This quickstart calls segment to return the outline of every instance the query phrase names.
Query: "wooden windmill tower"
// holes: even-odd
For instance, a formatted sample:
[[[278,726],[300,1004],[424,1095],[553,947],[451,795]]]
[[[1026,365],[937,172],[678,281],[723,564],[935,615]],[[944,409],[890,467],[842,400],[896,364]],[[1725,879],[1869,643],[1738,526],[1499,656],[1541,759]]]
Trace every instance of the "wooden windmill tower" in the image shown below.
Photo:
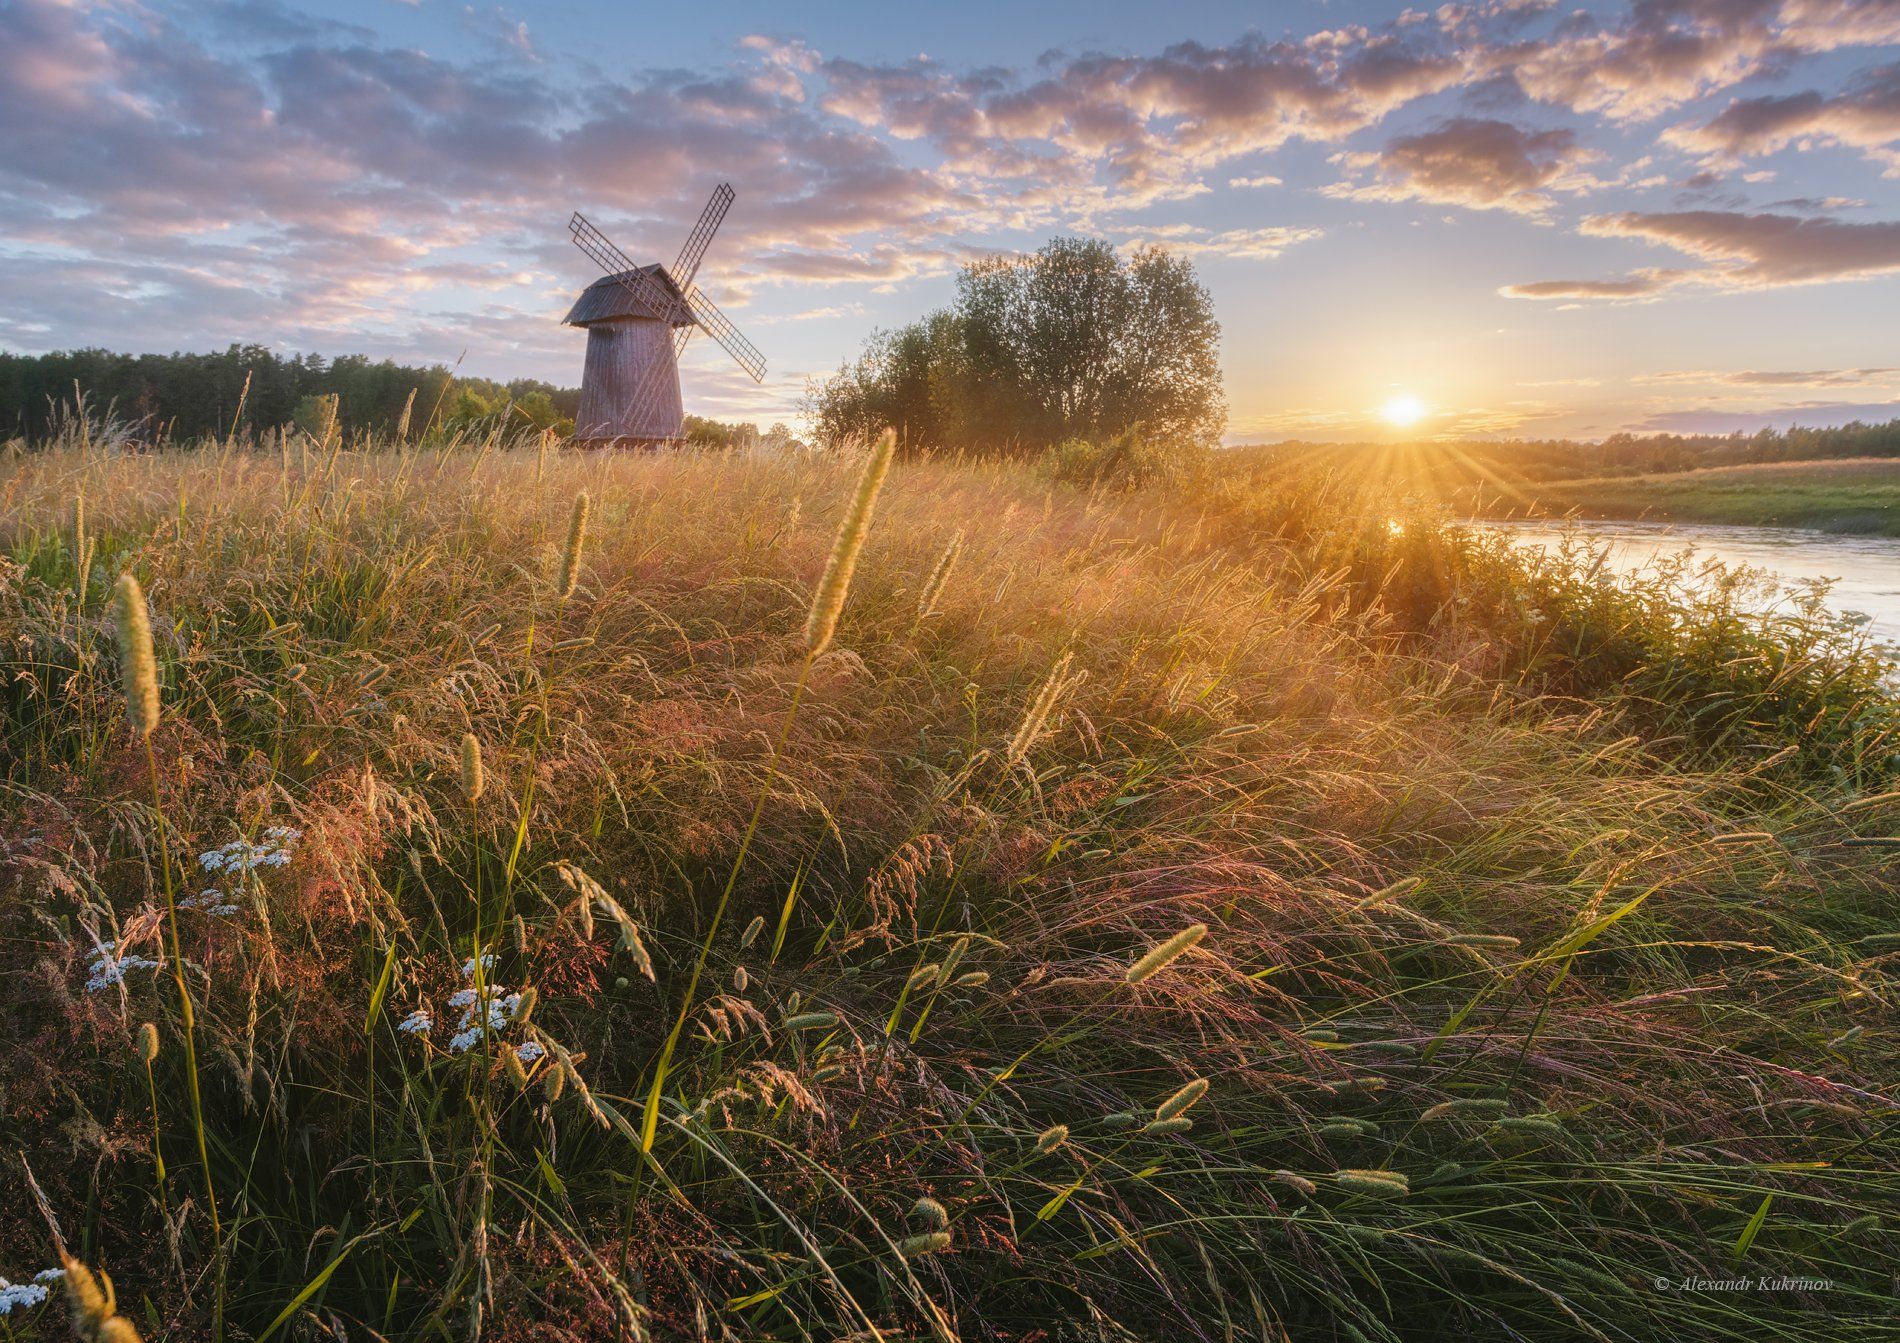
[[[575,243],[607,273],[581,293],[563,322],[589,331],[575,438],[595,446],[654,446],[679,442],[683,434],[683,411],[677,359],[695,330],[705,330],[756,382],[762,380],[766,360],[694,282],[699,266],[736,193],[723,183],[714,192],[670,270],[657,263],[639,267],[578,212],[568,224]]]

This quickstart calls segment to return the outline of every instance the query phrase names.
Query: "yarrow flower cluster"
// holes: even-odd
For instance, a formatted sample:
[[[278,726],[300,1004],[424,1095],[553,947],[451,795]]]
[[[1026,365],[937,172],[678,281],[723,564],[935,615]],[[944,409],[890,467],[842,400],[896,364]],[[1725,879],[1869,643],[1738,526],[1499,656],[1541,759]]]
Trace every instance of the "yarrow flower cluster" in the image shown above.
[[[97,993],[122,982],[128,971],[160,968],[162,962],[145,956],[119,952],[117,941],[97,945],[89,954],[89,975],[85,985],[89,992]]]
[[[459,991],[448,999],[448,1005],[463,1010],[456,1033],[450,1038],[448,1048],[455,1053],[464,1053],[483,1037],[482,1014],[477,1007],[477,992],[471,988]],[[494,1034],[505,1030],[520,1009],[521,994],[504,990],[499,986],[484,986],[481,996],[486,1002],[486,1026],[489,1033]]]
[[[222,891],[217,888],[207,888],[196,895],[183,898],[177,902],[177,908],[189,910],[198,910],[215,915],[226,916],[238,913],[239,907],[235,903],[231,903]]]
[[[49,1268],[39,1272],[30,1284],[14,1284],[0,1276],[0,1315],[10,1315],[15,1308],[27,1309],[44,1304],[49,1294],[49,1285],[64,1278],[64,1270],[60,1268]]]
[[[447,999],[447,1006],[460,1011],[460,1017],[446,1047],[452,1054],[465,1053],[481,1040],[484,1032],[484,1016],[488,1034],[500,1034],[511,1026],[522,1009],[523,995],[499,985],[487,984],[478,992],[474,985],[458,990]],[[432,1034],[435,1024],[433,1013],[426,1007],[411,1012],[396,1028],[399,1032],[424,1037]],[[547,1052],[538,1042],[528,1041],[515,1047],[516,1057],[523,1063],[532,1063]],[[476,971],[476,960],[471,957],[461,966],[464,978],[473,978]],[[485,972],[493,968],[497,957],[492,953],[482,953],[481,968]],[[478,1003],[485,1004],[485,1014]]]
[[[200,866],[207,872],[239,875],[261,867],[281,867],[287,865],[303,832],[293,827],[275,826],[265,830],[257,842],[238,840],[199,855]]]

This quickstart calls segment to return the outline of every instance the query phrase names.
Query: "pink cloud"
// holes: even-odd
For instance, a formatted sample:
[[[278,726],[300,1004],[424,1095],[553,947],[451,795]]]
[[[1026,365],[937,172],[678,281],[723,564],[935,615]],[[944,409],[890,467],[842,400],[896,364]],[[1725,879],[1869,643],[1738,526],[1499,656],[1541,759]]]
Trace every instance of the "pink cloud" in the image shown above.
[[[1698,269],[1644,271],[1616,280],[1544,281],[1506,286],[1505,296],[1527,298],[1645,298],[1682,285],[1732,290],[1765,288],[1858,279],[1900,271],[1900,222],[1862,223],[1782,214],[1717,211],[1627,212],[1586,217],[1581,230],[1591,236],[1636,239],[1662,245],[1709,263]]]
[[[1371,181],[1346,182],[1326,188],[1327,194],[1353,199],[1391,201],[1416,200],[1482,209],[1501,209],[1528,214],[1542,213],[1552,202],[1551,190],[1561,188],[1568,173],[1599,155],[1582,146],[1572,130],[1530,131],[1497,119],[1454,118],[1424,132],[1395,138],[1379,151],[1335,156],[1335,161],[1354,173],[1370,174]]]

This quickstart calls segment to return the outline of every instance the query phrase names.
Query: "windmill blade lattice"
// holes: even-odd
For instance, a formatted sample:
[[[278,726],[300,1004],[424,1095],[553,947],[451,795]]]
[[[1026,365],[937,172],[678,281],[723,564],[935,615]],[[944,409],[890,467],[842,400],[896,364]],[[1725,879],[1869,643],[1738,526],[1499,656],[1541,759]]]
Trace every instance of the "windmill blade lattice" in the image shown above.
[[[736,195],[730,185],[722,183],[714,191],[696,225],[680,252],[672,269],[672,274],[677,284],[684,290],[691,285],[712,239]]]
[[[654,315],[664,320],[681,315],[678,302],[668,290],[634,262],[585,217],[577,212],[570,219],[569,228],[575,244],[638,300],[652,310]]]
[[[762,380],[765,369],[765,357],[706,296],[702,290],[695,286],[686,293],[687,304],[698,324],[757,382]]]

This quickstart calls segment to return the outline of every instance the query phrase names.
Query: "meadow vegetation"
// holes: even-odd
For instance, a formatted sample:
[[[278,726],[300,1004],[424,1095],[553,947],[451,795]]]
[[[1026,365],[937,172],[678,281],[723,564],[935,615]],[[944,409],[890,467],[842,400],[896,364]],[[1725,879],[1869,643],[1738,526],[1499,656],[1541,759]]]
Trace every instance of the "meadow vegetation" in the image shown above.
[[[1528,498],[1493,497],[1482,504],[1486,511],[1509,516],[1571,514],[1585,517],[1650,518],[1682,522],[1795,527],[1850,534],[1900,536],[1900,458],[1851,458],[1710,468],[1666,474],[1545,482],[1528,491]]]
[[[1895,1092],[1900,726],[1890,659],[1811,600],[1752,615],[1746,575],[1692,589],[1670,570],[1612,587],[1586,550],[1532,559],[1342,469],[1073,446],[1039,463],[772,453],[577,454],[554,442],[344,440],[334,429],[155,453],[15,443],[0,466],[0,1049],[0,1275],[26,1286],[65,1249],[117,1280],[86,1308],[156,1338],[1721,1339],[1872,1337],[1891,1328],[1900,1191]],[[0,1322],[10,1338],[53,1338],[64,1315],[23,1287]],[[1700,1291],[1690,1279],[1777,1281]]]

